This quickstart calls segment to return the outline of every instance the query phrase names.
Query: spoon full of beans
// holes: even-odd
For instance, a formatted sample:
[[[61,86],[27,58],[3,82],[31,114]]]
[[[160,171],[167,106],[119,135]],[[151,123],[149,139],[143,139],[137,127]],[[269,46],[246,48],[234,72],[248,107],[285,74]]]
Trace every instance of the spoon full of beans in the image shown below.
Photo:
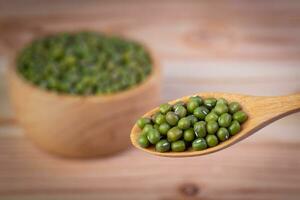
[[[163,104],[151,110],[142,116],[133,127],[130,136],[132,144],[137,148],[149,153],[160,156],[173,157],[187,157],[204,155],[218,151],[228,147],[246,138],[271,123],[287,115],[300,111],[300,94],[296,94],[284,96],[266,97],[224,93],[200,93],[190,96],[186,96]]]

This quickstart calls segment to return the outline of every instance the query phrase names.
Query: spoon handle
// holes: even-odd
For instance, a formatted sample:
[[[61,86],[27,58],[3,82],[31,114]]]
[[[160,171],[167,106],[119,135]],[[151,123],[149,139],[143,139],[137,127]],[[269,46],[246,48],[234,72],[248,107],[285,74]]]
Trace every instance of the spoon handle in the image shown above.
[[[289,95],[285,96],[269,97],[251,97],[251,102],[253,103],[249,103],[248,109],[252,111],[251,112],[252,115],[258,123],[266,122],[270,123],[279,119],[287,115],[300,111],[300,93]]]

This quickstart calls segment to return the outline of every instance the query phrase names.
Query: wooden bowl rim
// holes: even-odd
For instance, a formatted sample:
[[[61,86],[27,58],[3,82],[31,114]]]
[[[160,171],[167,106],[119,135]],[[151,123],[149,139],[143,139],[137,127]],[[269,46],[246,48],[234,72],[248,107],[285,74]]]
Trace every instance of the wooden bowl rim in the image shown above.
[[[160,77],[161,70],[157,60],[156,56],[153,52],[148,46],[141,42],[139,42],[146,50],[149,54],[152,60],[152,71],[144,81],[139,84],[134,86],[131,88],[118,92],[110,94],[103,94],[83,96],[78,95],[74,95],[66,93],[59,93],[57,92],[39,88],[39,87],[31,83],[19,74],[17,73],[16,66],[16,56],[15,54],[9,62],[8,73],[8,78],[9,82],[13,81],[17,81],[24,86],[36,93],[43,95],[47,95],[50,99],[50,97],[69,100],[74,100],[97,101],[108,101],[120,99],[125,99],[131,96],[138,94],[140,90],[144,90],[151,82],[156,81],[155,79]]]

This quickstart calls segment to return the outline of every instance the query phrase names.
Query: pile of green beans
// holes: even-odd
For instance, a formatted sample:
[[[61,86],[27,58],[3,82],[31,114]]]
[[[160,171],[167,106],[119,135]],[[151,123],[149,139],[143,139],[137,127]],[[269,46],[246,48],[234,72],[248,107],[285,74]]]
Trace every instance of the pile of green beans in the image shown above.
[[[152,70],[152,61],[150,56],[146,49],[140,44],[136,42],[118,37],[105,35],[100,33],[88,32],[78,32],[76,33],[61,33],[34,40],[21,51],[17,59],[17,71],[26,79],[32,83],[42,88],[60,93],[65,93],[77,95],[90,95],[114,93],[128,89],[139,84],[146,79]]]
[[[146,148],[151,146],[155,146],[155,150],[159,152],[169,152],[167,151],[180,152],[190,150],[198,151],[213,147],[227,140],[232,136],[236,135],[241,129],[241,124],[247,120],[248,116],[242,109],[241,105],[237,102],[233,102],[229,103],[223,98],[218,99],[214,98],[208,98],[204,99],[198,96],[191,96],[187,102],[180,101],[172,105],[166,103],[159,106],[159,111],[149,118],[140,118],[137,122],[138,127],[141,129],[141,134],[139,135],[138,142],[141,147]]]

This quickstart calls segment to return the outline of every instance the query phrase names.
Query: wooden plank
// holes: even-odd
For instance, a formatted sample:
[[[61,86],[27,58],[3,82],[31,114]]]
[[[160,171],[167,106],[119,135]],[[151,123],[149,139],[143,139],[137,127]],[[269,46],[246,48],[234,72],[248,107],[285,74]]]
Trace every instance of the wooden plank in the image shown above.
[[[66,30],[90,29],[120,34],[140,40],[145,42],[161,56],[166,59],[182,58],[186,59],[197,58],[230,59],[257,59],[264,60],[268,59],[277,60],[299,60],[298,56],[300,52],[299,28],[300,18],[299,10],[300,6],[299,1],[278,1],[271,3],[257,1],[253,3],[237,1],[220,2],[212,1],[207,2],[191,1],[184,3],[180,1],[154,1],[139,3],[135,1],[119,1],[115,2],[105,1],[101,2],[97,1],[89,2],[81,1],[71,4],[66,1],[56,1],[50,4],[34,1],[26,3],[10,1],[4,2],[0,8],[0,25],[1,29],[0,36],[0,52],[7,53],[12,52],[34,37],[43,34]]]
[[[274,200],[280,199],[296,200],[300,199],[300,163],[299,150],[300,146],[299,125],[300,113],[289,116],[263,129],[248,139],[230,148],[212,155],[196,158],[175,159],[154,157],[133,149],[111,157],[92,160],[67,160],[49,155],[34,147],[25,137],[21,128],[16,125],[7,95],[7,87],[4,74],[10,55],[15,53],[19,47],[36,36],[43,34],[65,30],[89,29],[120,34],[140,40],[148,44],[160,58],[163,70],[163,95],[162,102],[199,91],[222,91],[246,93],[256,95],[281,95],[300,91],[300,72],[299,64],[300,42],[299,38],[300,26],[300,1],[198,1],[194,0],[180,1],[160,0],[146,1],[131,0],[103,1],[88,1],[78,0],[70,2],[66,0],[54,1],[37,0],[19,1],[12,0],[8,1],[1,0],[0,6],[0,200],[31,199],[42,199],[50,200],[63,199],[113,199],[214,200],[250,199],[257,200],[267,199]]]
[[[165,97],[168,99],[174,99],[186,95],[204,91],[223,91],[237,93],[241,93],[266,96],[271,95],[285,95],[298,92],[300,91],[300,70],[298,62],[277,62],[267,61],[263,62],[251,61],[246,62],[238,61],[194,60],[168,60],[162,62],[163,69],[164,91]]]
[[[114,157],[87,161],[58,159],[42,152],[35,148],[23,138],[9,135],[2,136],[0,142],[1,159],[0,173],[0,199],[17,199],[21,197],[29,199],[38,199],[43,196],[47,199],[72,199],[76,198],[107,199],[214,199],[297,199],[300,195],[300,161],[299,156],[295,157],[300,149],[299,143],[258,140],[254,136],[248,140],[216,154],[197,158],[174,159],[149,156],[137,150],[131,149]]]
[[[6,77],[5,75],[6,73],[5,63],[5,59],[1,59],[0,57],[0,126],[3,125],[15,123],[12,110],[9,102]]]

